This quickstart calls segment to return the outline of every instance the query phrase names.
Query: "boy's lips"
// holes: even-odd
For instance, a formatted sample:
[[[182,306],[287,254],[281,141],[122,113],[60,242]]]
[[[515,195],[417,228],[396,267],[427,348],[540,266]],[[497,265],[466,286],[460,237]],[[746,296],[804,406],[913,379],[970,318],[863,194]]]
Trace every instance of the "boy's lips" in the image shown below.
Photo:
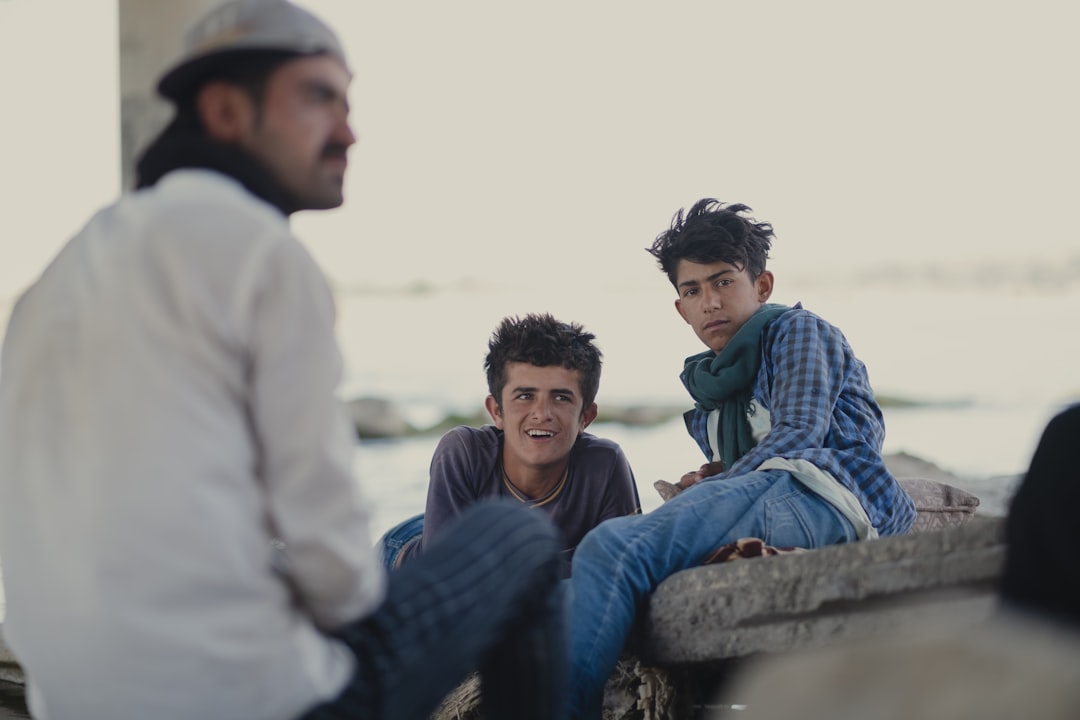
[[[538,429],[529,429],[525,431],[525,435],[531,439],[538,440],[546,440],[555,437],[556,433],[552,430]]]

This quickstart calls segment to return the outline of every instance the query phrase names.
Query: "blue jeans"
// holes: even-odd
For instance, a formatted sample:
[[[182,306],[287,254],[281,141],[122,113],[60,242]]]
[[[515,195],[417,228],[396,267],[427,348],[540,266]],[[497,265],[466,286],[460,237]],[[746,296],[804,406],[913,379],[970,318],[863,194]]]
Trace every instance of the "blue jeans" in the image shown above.
[[[729,479],[702,481],[647,514],[615,518],[604,522],[588,533],[576,551],[571,579],[570,621],[571,669],[571,718],[600,719],[604,687],[630,634],[639,610],[656,587],[671,574],[700,564],[714,549],[743,537],[759,537],[769,545],[812,548],[855,540],[853,525],[830,504],[807,489],[785,470],[764,470]]]
[[[480,670],[484,716],[493,720],[548,720],[565,718],[567,676],[563,589],[560,581],[559,534],[547,516],[507,500],[487,500],[469,507],[448,530],[437,545],[389,575],[386,600],[370,615],[335,632],[356,655],[356,672],[339,697],[310,710],[301,720],[345,720],[353,717],[374,720],[427,720],[440,702],[472,670]]]
[[[424,515],[420,514],[411,517],[394,526],[381,537],[376,546],[376,552],[387,572],[398,569],[408,559],[416,556],[424,525]]]

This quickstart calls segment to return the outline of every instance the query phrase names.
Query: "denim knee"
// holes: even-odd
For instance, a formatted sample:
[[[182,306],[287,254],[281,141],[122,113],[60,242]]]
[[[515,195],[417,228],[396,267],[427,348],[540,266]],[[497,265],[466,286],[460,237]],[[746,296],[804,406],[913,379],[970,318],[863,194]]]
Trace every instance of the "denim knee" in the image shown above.
[[[414,556],[422,536],[424,525],[424,515],[420,514],[409,518],[388,530],[376,544],[376,552],[385,569],[389,571],[397,569],[410,557]]]
[[[626,526],[640,516],[627,516],[606,520],[589,531],[578,545],[574,555],[575,566],[584,559],[587,562],[613,562],[619,548],[625,547],[627,537]]]

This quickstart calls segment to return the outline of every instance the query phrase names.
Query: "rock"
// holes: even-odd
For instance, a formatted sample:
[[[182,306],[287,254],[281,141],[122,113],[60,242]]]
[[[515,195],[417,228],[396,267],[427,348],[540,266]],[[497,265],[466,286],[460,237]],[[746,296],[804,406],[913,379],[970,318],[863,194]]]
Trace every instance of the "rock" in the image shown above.
[[[1004,563],[1004,520],[988,517],[949,529],[826,547],[797,554],[752,559],[693,568],[675,574],[663,581],[651,597],[648,618],[648,661],[664,664],[703,662],[742,657],[759,652],[781,652],[873,636],[912,618],[923,618],[930,608],[962,625],[985,619],[996,602],[995,587]]]
[[[915,477],[933,480],[956,486],[960,479],[957,475],[941,468],[933,463],[905,452],[900,452],[883,455],[883,459],[889,471],[896,477]]]
[[[660,425],[675,417],[679,416],[687,409],[682,407],[655,405],[634,405],[622,406],[603,403],[599,407],[599,412],[596,423],[616,423],[636,427]]]
[[[22,684],[25,682],[23,672],[16,659],[4,641],[3,632],[3,623],[0,621],[0,680],[6,681],[11,683]]]
[[[381,439],[402,437],[410,433],[411,429],[404,414],[398,406],[389,400],[373,397],[359,397],[346,402],[348,414],[360,439]]]
[[[947,484],[971,493],[979,498],[980,503],[978,511],[979,515],[994,517],[1006,516],[1011,498],[1022,480],[1023,475],[998,475],[990,477],[979,477],[961,476],[944,469],[933,463],[905,452],[890,453],[883,456],[886,466],[895,477],[924,478]]]

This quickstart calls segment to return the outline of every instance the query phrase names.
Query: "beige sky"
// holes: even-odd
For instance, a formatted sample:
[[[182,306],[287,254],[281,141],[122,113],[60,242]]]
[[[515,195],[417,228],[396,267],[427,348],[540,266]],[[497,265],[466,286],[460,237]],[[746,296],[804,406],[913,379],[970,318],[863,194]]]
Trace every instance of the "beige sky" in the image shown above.
[[[538,3],[475,0],[403,3],[308,0],[342,35],[356,72],[352,100],[360,143],[352,152],[345,209],[297,217],[296,226],[333,279],[342,284],[449,283],[466,276],[547,287],[657,282],[644,248],[677,209],[705,196],[748,203],[778,230],[773,266],[779,272],[819,271],[859,264],[1066,255],[1080,251],[1074,200],[1080,156],[1075,80],[1080,51],[1074,36],[1080,12],[1068,1],[778,2],[561,0]],[[70,234],[119,190],[116,9],[114,0],[0,0],[0,84],[6,95],[0,121],[0,301],[27,283]]]
[[[116,83],[116,8],[111,0],[0,0],[0,86],[4,94],[0,127],[0,302],[31,280],[64,240],[98,208],[115,196],[118,188],[119,118]]]

